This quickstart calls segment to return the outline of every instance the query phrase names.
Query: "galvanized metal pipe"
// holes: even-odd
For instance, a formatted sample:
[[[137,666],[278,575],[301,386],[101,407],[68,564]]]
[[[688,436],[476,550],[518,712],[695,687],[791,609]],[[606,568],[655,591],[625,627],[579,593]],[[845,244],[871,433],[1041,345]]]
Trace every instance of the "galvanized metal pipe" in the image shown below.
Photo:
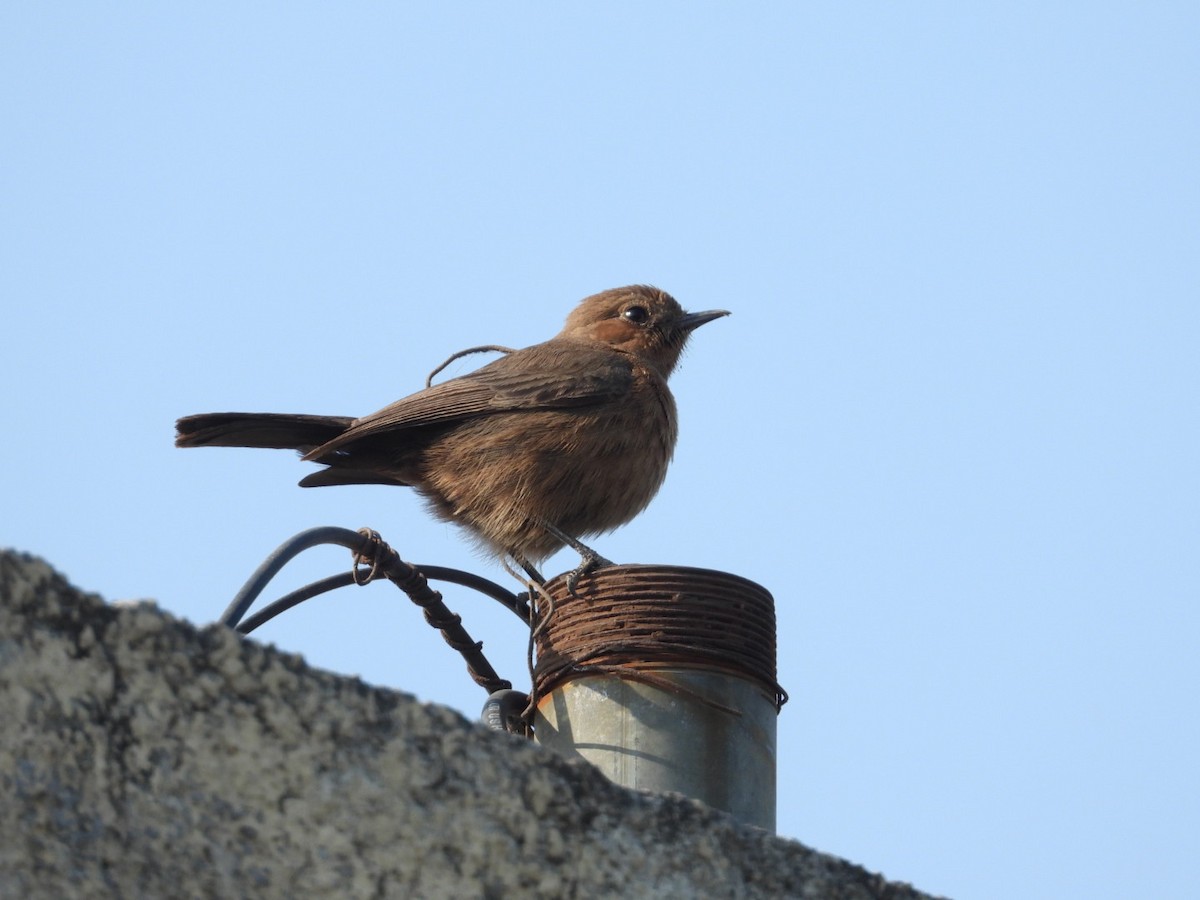
[[[602,569],[580,583],[579,597],[571,597],[556,579],[547,586],[555,603],[538,642],[538,670],[554,669],[547,683],[539,683],[534,729],[536,741],[566,756],[587,759],[613,781],[631,788],[684,794],[766,830],[774,831],[776,808],[776,717],[784,696],[774,680],[775,655],[773,601],[763,588],[736,576],[709,570],[654,566],[624,566]]]

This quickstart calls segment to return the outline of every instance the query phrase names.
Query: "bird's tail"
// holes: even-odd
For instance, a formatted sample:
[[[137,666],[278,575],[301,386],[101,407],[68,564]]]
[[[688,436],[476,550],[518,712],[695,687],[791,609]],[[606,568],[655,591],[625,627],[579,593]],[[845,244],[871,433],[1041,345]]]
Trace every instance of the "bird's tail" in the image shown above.
[[[291,449],[306,452],[323,444],[342,433],[355,420],[351,417],[323,416],[294,414],[242,413],[210,413],[184,417],[177,420],[176,447],[216,446]]]

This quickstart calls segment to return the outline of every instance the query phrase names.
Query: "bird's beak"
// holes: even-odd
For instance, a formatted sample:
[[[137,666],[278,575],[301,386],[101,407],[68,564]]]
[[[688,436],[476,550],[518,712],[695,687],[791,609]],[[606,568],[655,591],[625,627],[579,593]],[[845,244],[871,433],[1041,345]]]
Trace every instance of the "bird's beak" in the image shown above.
[[[725,310],[709,310],[709,311],[686,313],[680,321],[680,327],[682,331],[686,333],[706,323],[718,318],[730,315],[730,312]]]

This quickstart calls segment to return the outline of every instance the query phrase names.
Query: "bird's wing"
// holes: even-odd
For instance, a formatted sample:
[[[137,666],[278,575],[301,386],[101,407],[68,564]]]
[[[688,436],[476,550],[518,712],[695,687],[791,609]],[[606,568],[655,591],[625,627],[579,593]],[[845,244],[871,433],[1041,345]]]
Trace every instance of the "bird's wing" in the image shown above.
[[[358,420],[337,437],[307,453],[304,459],[317,459],[366,438],[388,432],[431,425],[447,424],[478,416],[521,410],[531,411],[577,407],[618,399],[630,391],[633,381],[632,364],[620,353],[557,340],[515,351],[471,373],[422,390]]]

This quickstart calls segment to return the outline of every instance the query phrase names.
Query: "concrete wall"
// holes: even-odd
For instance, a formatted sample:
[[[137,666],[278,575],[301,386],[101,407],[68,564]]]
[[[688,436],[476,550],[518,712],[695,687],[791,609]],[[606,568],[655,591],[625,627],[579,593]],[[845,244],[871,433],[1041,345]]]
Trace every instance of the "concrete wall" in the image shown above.
[[[752,829],[683,798],[646,795],[616,787],[584,764],[568,762],[522,740],[489,731],[449,710],[309,668],[303,661],[218,628],[197,629],[146,605],[114,607],[75,589],[41,560],[0,551],[0,897],[337,897],[490,898],[713,897],[916,898],[926,896],[838,859]]]

